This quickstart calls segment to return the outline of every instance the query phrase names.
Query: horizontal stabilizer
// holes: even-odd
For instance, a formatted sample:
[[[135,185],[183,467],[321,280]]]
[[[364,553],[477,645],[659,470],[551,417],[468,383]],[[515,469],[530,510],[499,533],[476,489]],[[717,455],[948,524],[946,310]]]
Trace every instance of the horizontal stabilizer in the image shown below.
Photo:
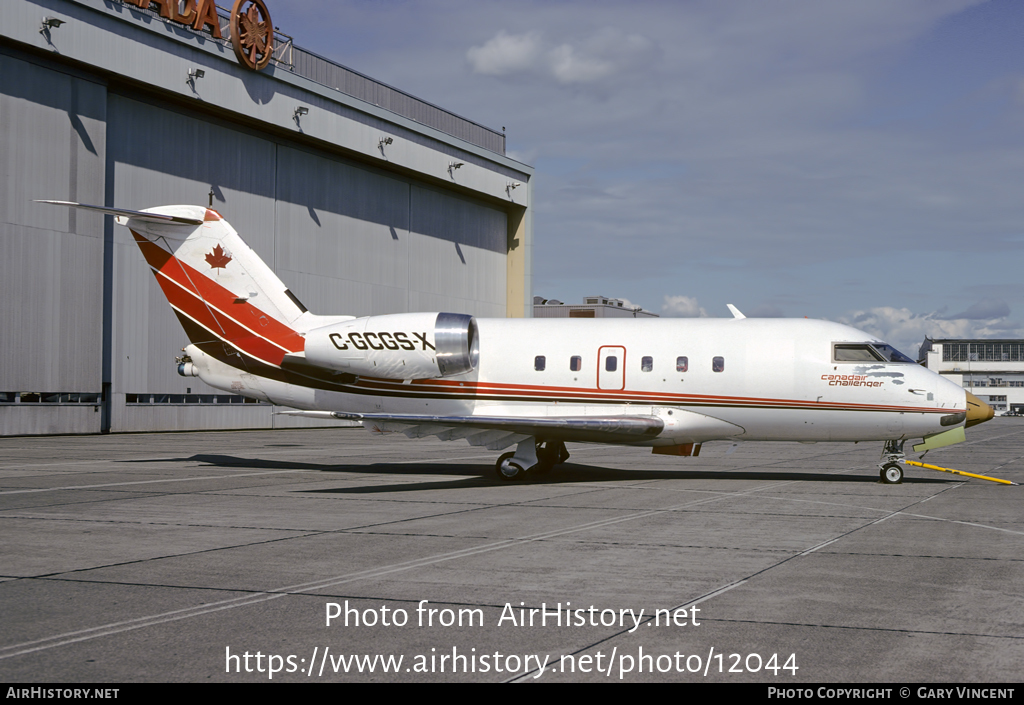
[[[157,213],[83,204],[79,203],[53,200],[36,200],[37,203],[44,203],[100,212],[122,218],[131,218],[149,222],[195,226],[203,224],[204,220]]]

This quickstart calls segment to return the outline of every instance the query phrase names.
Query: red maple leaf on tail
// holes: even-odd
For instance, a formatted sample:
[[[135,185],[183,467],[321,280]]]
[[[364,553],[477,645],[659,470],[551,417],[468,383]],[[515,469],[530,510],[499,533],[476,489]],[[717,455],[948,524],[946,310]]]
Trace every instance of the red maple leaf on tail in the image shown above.
[[[232,258],[224,253],[222,248],[219,244],[214,247],[211,253],[205,255],[206,261],[210,264],[211,268],[225,268]]]

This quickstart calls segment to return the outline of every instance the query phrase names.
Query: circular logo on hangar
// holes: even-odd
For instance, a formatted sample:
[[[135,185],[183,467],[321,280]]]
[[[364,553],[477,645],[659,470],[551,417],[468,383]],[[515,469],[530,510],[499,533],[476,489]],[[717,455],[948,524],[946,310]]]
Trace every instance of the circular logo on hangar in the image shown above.
[[[236,57],[240,63],[252,70],[259,70],[265,68],[269,62],[273,53],[274,28],[266,4],[261,0],[236,0],[230,15],[230,30],[232,43]]]

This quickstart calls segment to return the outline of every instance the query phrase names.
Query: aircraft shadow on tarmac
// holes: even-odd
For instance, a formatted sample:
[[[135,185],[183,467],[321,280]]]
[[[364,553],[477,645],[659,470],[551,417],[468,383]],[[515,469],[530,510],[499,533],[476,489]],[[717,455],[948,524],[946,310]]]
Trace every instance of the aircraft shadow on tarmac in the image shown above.
[[[446,466],[433,463],[392,463],[348,464],[313,463],[208,454],[197,454],[187,458],[131,461],[127,462],[197,462],[213,466],[265,470],[307,470],[311,472],[343,472],[359,474],[418,475],[428,474],[463,475],[463,479],[410,483],[303,490],[296,492],[339,494],[368,494],[492,486],[516,487],[526,484],[542,484],[650,480],[742,480],[844,483],[879,483],[878,475],[870,468],[863,469],[867,474],[806,473],[778,470],[623,470],[568,463],[540,476],[520,481],[504,482],[496,478],[493,465],[459,464]],[[920,478],[904,477],[905,484],[939,484],[962,481],[940,478]]]

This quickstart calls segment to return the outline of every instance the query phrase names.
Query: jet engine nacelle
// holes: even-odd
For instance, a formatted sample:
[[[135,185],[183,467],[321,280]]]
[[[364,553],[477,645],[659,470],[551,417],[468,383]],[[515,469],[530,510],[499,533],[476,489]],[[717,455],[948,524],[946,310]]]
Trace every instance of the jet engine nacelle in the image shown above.
[[[452,376],[472,371],[477,365],[479,354],[477,325],[473,317],[464,314],[442,313],[411,313],[375,316],[354,319],[311,330],[305,336],[305,363],[360,376],[394,379],[422,379]]]

